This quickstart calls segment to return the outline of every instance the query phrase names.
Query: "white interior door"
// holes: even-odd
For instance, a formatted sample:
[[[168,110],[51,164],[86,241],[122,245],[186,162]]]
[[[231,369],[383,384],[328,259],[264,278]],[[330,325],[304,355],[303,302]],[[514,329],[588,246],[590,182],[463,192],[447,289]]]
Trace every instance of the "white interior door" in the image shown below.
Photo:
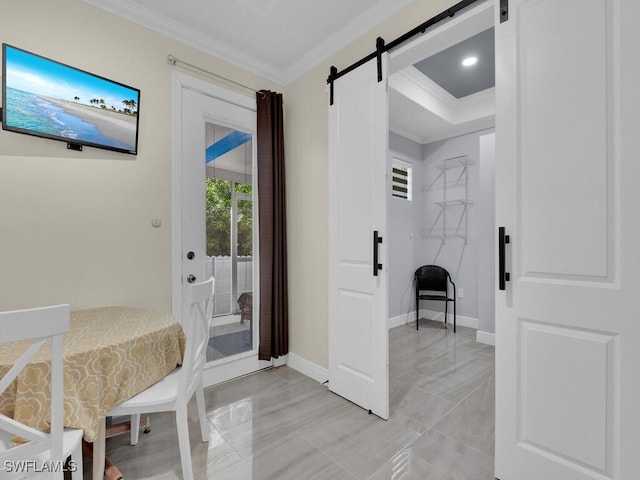
[[[174,126],[175,149],[174,154],[174,202],[173,243],[174,267],[173,310],[175,315],[182,316],[186,311],[184,290],[189,283],[202,281],[212,274],[216,277],[215,300],[222,308],[213,316],[203,380],[204,385],[214,384],[270,366],[270,362],[259,361],[257,353],[259,329],[257,323],[259,307],[257,260],[258,231],[252,224],[244,227],[238,219],[242,216],[257,219],[257,199],[254,138],[256,131],[255,100],[180,74],[174,73],[174,107],[178,120]],[[212,272],[212,257],[218,258],[218,253],[211,253],[211,222],[207,229],[207,215],[211,216],[211,180],[215,180],[226,197],[219,200],[229,203],[229,224],[221,239],[229,242],[217,272]],[[240,234],[253,236],[253,248],[244,240],[242,266],[236,264]],[[250,165],[243,172],[234,170],[236,164],[244,158]],[[242,276],[242,282],[236,280]]]
[[[329,389],[385,419],[389,416],[387,302],[387,273],[386,232],[387,198],[386,183],[388,131],[387,54],[383,58],[383,81],[378,82],[377,63],[375,59],[334,81],[334,103],[329,109]],[[376,251],[382,268],[374,270],[374,255]],[[374,244],[374,231],[383,240]]]
[[[640,230],[637,211],[640,199],[637,137],[640,130],[640,73],[637,49],[640,44],[640,3],[636,0],[509,0],[508,21],[496,25],[497,174],[496,183],[497,224],[505,227],[511,241],[506,247],[506,269],[511,278],[496,299],[496,477],[502,480],[538,480],[635,479],[639,474],[640,382],[637,375],[640,362],[640,323],[637,317],[637,298],[640,291]]]

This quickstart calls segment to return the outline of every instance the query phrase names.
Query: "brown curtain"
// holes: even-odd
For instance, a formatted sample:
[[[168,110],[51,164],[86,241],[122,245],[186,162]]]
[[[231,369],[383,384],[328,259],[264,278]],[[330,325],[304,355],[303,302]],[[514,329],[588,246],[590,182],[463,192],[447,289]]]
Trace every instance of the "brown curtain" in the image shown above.
[[[281,94],[268,91],[257,92],[257,143],[259,222],[260,311],[259,318],[260,333],[259,346],[259,360],[269,360],[288,353],[288,312],[285,183],[283,119],[283,102]]]

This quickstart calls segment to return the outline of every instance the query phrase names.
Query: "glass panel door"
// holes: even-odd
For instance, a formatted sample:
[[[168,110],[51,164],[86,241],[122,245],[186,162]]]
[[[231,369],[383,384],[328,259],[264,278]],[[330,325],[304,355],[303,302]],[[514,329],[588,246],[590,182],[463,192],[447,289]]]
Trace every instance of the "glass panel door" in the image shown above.
[[[235,280],[232,284],[235,288],[234,296],[237,300],[238,311],[240,316],[240,322],[243,328],[246,349],[250,351],[253,347],[253,214],[252,185],[236,184],[235,209],[236,214],[235,219],[236,249],[235,254],[232,258],[232,269],[235,273]]]
[[[253,223],[253,140],[250,134],[207,122],[206,218],[208,273],[215,277],[214,313],[211,324],[207,362],[214,362],[254,351],[253,304],[254,281],[253,268],[254,234]]]
[[[215,310],[211,320],[210,336],[207,347],[207,361],[203,370],[203,385],[210,386],[270,366],[271,362],[258,360],[259,321],[252,321],[259,318],[259,279],[257,273],[258,229],[252,227],[257,218],[256,175],[255,148],[256,120],[255,101],[209,84],[202,92],[203,82],[194,79],[193,88],[182,86],[177,105],[182,111],[175,117],[180,124],[177,142],[180,147],[179,164],[179,195],[174,196],[174,204],[180,209],[173,226],[177,240],[173,253],[173,261],[180,266],[173,283],[174,299],[173,311],[182,319],[188,312],[186,291],[189,284],[203,280],[209,276],[215,276]],[[191,82],[190,76],[173,80]]]

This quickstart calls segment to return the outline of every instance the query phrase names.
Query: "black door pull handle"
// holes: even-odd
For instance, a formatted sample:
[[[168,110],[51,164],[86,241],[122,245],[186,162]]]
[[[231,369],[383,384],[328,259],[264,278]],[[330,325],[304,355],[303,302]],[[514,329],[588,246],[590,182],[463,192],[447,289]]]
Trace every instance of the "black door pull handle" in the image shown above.
[[[499,227],[498,230],[499,252],[499,290],[506,290],[506,282],[510,280],[510,273],[506,271],[506,244],[510,243],[510,236],[505,234],[505,227]]]
[[[383,238],[378,235],[378,231],[374,231],[373,234],[373,275],[378,277],[378,271],[383,268],[382,264],[378,262],[379,257],[379,253],[378,248],[379,244],[383,242]]]

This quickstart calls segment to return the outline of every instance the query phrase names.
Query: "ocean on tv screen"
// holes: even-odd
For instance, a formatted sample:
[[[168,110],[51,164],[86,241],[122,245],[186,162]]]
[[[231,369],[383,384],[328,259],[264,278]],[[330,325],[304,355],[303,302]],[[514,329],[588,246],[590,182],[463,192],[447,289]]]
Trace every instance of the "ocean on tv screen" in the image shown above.
[[[135,149],[136,131],[136,117],[68,101],[50,98],[11,88],[7,88],[6,95],[6,120],[7,126],[19,129],[85,143],[89,143],[127,150]]]

